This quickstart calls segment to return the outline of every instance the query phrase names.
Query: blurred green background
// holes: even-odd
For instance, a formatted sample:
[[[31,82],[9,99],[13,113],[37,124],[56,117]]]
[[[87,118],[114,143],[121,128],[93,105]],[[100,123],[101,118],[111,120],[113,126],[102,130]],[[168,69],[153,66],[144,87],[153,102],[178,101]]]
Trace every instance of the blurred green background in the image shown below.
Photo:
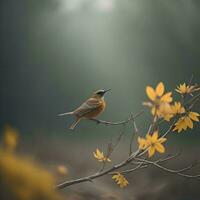
[[[167,90],[172,90],[180,82],[188,81],[193,73],[194,81],[199,83],[200,77],[200,49],[199,45],[200,25],[200,4],[198,0],[167,1],[163,0],[58,0],[29,0],[13,1],[3,0],[0,4],[0,22],[1,26],[0,39],[1,46],[0,63],[0,89],[1,93],[0,104],[1,117],[0,122],[1,127],[8,122],[27,136],[37,133],[51,135],[58,137],[62,135],[66,138],[94,138],[103,134],[114,133],[113,128],[106,128],[102,126],[97,126],[92,122],[81,122],[75,131],[78,134],[72,134],[67,128],[73,121],[72,117],[57,118],[56,114],[72,110],[82,103],[95,90],[103,88],[109,88],[113,89],[106,97],[108,104],[106,111],[102,114],[101,119],[116,121],[127,118],[130,114],[139,112],[142,108],[141,102],[146,99],[145,90],[146,85],[155,86],[160,80],[165,83]],[[143,119],[140,125],[144,127]]]

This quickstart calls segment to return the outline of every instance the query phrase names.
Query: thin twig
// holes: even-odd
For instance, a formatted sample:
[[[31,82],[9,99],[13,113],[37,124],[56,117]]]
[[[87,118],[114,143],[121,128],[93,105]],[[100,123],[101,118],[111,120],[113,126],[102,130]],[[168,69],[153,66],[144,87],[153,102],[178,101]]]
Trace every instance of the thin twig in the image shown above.
[[[148,163],[153,165],[163,170],[168,172],[177,174],[184,177],[191,178],[199,178],[200,176],[200,174],[194,175],[185,174],[182,172],[184,172],[192,168],[193,166],[194,168],[194,164],[191,165],[185,168],[178,170],[173,170],[160,165],[161,164],[159,164],[155,162],[143,159],[137,158],[136,159],[136,160],[140,160],[139,161]]]
[[[131,136],[130,144],[129,149],[129,155],[131,155],[133,151],[132,152],[132,147],[134,139],[136,136],[137,134],[138,136],[139,131],[138,133],[138,128],[137,128],[135,120],[133,120],[133,124],[134,130]]]
[[[116,148],[120,142],[122,138],[123,134],[124,136],[126,124],[123,124],[123,128],[119,135],[115,144],[112,143],[112,139],[111,142],[108,143],[107,151],[106,156],[106,158],[109,158]],[[102,166],[99,171],[99,172],[103,171],[106,165],[106,161],[104,162],[103,162]]]
[[[121,171],[122,174],[129,173],[130,173],[138,169],[141,169],[149,167],[150,163],[146,163],[142,161],[140,162],[136,162],[137,163],[133,162],[135,161],[131,162],[132,165],[132,163],[138,165],[135,167],[127,170]],[[180,153],[176,154],[171,156],[170,155],[164,158],[161,158],[153,162],[158,163],[162,163],[166,161],[170,160],[180,155]]]
[[[193,101],[195,101],[200,98],[200,93],[198,93],[198,94],[186,102],[185,101],[184,106],[189,105],[187,104],[191,105]]]
[[[181,152],[179,152],[173,155],[169,155],[163,158],[158,159],[156,162],[162,163],[177,157],[181,155]]]

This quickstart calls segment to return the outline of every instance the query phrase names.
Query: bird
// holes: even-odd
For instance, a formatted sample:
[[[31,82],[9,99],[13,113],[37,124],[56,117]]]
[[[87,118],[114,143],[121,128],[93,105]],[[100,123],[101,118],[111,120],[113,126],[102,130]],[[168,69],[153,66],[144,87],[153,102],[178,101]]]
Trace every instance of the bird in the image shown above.
[[[106,107],[106,103],[104,99],[104,97],[105,93],[106,93],[112,89],[107,89],[105,90],[102,89],[95,91],[90,98],[89,98],[78,107],[78,108],[71,112],[62,113],[57,116],[73,115],[76,118],[72,125],[68,128],[72,130],[73,130],[80,121],[80,120],[85,119],[95,119],[98,115],[104,111]]]

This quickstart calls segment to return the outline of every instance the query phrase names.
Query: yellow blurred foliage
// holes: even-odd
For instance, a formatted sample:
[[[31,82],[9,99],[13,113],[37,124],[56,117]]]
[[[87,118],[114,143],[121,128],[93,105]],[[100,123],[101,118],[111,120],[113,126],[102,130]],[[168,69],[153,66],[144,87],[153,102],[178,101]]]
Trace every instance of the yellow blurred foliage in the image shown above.
[[[16,130],[10,127],[6,127],[4,133],[3,143],[3,147],[0,147],[0,184],[9,194],[9,198],[11,194],[13,200],[61,200],[61,197],[54,188],[55,186],[55,181],[53,176],[46,170],[41,167],[30,159],[18,155],[12,151],[16,148],[18,141],[18,134]],[[0,193],[2,192],[0,189]]]
[[[16,129],[9,127],[11,126],[6,126],[4,130],[4,134],[3,143],[5,146],[6,150],[12,151],[15,150],[16,147],[18,143],[18,131]]]
[[[1,149],[0,152],[0,180],[13,195],[14,199],[25,200],[36,200],[40,199],[47,200],[60,200],[61,198],[54,189],[55,184],[53,176],[48,172],[37,165],[32,161],[28,159],[19,157],[12,153],[5,151]]]
[[[63,165],[58,165],[57,168],[57,173],[61,176],[67,176],[69,172],[67,167]]]

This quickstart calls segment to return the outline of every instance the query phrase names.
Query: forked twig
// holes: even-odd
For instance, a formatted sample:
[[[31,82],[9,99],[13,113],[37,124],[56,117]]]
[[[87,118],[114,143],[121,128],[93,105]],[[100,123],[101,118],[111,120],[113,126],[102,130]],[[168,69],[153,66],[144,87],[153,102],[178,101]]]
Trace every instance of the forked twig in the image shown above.
[[[197,164],[195,163],[196,164],[192,164],[182,169],[176,170],[170,169],[161,165],[154,161],[150,161],[145,159],[136,158],[136,160],[146,163],[151,164],[165,171],[172,173],[174,173],[181,176],[189,178],[199,178],[200,176],[200,174],[195,175],[191,175],[183,173],[184,172],[192,168]]]

